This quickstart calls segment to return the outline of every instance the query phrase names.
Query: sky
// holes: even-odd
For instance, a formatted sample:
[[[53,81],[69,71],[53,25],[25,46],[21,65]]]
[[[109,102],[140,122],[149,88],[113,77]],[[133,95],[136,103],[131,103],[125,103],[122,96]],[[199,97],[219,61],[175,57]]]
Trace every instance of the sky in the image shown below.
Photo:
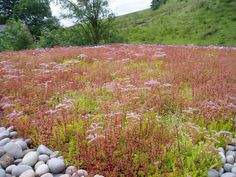
[[[109,2],[109,7],[116,16],[122,15],[149,8],[151,3],[151,0],[108,0]],[[59,5],[51,4],[51,7],[53,15],[59,18],[60,18],[60,13],[63,12]],[[73,25],[73,20],[63,19],[60,20],[60,21],[63,26],[69,26]]]

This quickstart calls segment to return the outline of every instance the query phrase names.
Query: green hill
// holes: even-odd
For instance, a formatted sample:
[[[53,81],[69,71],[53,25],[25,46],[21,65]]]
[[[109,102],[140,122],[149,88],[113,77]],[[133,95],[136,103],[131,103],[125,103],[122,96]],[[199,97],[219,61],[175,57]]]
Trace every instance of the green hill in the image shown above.
[[[170,44],[186,44],[209,45],[231,45],[236,46],[236,0],[168,0],[166,4],[162,5],[158,10],[154,11],[150,10],[150,9],[133,13],[127,15],[121,16],[116,19],[116,28],[121,30],[121,34],[128,43],[147,43]]]

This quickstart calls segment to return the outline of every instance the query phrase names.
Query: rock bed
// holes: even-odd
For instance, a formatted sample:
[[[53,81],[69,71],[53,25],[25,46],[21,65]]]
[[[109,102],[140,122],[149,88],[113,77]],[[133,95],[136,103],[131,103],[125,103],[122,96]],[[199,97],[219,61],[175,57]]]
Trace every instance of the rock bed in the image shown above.
[[[81,176],[88,177],[88,172],[82,169],[78,169],[73,166],[66,167],[65,162],[62,156],[59,156],[60,153],[57,151],[53,151],[48,148],[44,145],[40,145],[37,149],[30,149],[29,147],[30,139],[16,138],[18,133],[14,131],[14,127],[5,128],[0,126],[0,177],[13,177],[11,176],[20,177],[36,177],[40,176],[45,177],[83,177]],[[95,175],[95,177],[103,177],[99,175]]]
[[[223,163],[222,168],[218,169],[219,170],[214,169],[210,169],[208,172],[208,176],[211,177],[236,177],[236,144],[234,145],[227,145],[225,149],[221,147],[218,148],[219,153],[220,157],[221,155],[222,165]]]

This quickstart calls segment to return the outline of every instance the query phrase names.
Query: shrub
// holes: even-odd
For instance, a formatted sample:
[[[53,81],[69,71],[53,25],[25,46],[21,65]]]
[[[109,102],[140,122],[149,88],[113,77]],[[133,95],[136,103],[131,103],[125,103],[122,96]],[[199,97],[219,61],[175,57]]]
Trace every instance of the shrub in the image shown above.
[[[166,3],[167,0],[152,0],[151,7],[152,10],[157,10],[161,5]]]
[[[45,47],[63,46],[73,46],[84,45],[88,44],[85,37],[81,34],[80,29],[76,26],[70,28],[66,28],[50,31],[47,29],[43,31],[41,36],[40,36],[39,40],[36,45],[38,47],[47,48]]]
[[[45,29],[40,37],[38,43],[37,41],[36,47],[44,48],[58,46],[76,46],[87,45],[91,45],[92,43],[88,35],[89,34],[84,33],[84,32],[79,25],[75,25],[75,26],[67,28],[63,28],[51,31],[47,29]],[[101,43],[107,43],[120,42],[124,41],[122,36],[120,35],[118,31],[113,28],[112,28],[108,30],[102,36]]]
[[[7,25],[6,29],[2,32],[0,34],[0,51],[9,50],[20,50],[30,48],[33,42],[32,36],[25,25],[23,25],[21,21],[17,21],[11,20],[7,23]]]

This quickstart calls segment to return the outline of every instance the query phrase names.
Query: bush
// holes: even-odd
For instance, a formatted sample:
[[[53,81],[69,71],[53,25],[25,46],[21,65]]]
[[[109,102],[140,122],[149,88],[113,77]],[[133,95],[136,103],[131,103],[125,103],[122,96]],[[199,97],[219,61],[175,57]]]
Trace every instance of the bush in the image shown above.
[[[75,25],[75,26],[67,28],[63,28],[51,31],[47,29],[45,29],[40,37],[38,43],[37,41],[36,47],[43,48],[58,46],[72,46],[91,45],[92,43],[87,33],[86,35],[79,25]],[[101,41],[101,43],[105,43],[122,42],[124,41],[122,36],[121,35],[120,36],[118,31],[113,28],[110,28],[110,29],[103,33]]]
[[[40,47],[44,48],[58,46],[75,46],[84,45],[88,44],[88,43],[81,33],[79,28],[76,26],[68,28],[62,28],[57,30],[53,30],[51,31],[47,29],[43,31],[41,36],[40,36],[39,40],[36,45],[36,47]]]
[[[33,42],[32,36],[25,25],[23,25],[21,21],[17,21],[11,20],[7,23],[6,29],[2,32],[0,34],[0,51],[9,50],[20,50],[30,48]]]
[[[151,7],[152,10],[157,10],[161,5],[166,3],[167,0],[152,0]]]

